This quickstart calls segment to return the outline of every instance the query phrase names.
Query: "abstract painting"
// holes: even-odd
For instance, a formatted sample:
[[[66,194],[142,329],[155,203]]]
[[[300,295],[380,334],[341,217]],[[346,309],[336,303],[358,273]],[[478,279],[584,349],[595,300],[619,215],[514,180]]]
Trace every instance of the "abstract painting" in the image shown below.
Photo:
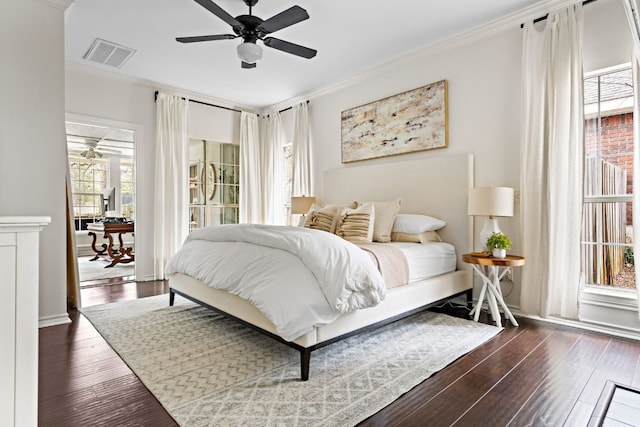
[[[434,149],[448,147],[447,90],[447,81],[443,80],[422,87],[398,94],[341,112],[342,146],[342,163]]]

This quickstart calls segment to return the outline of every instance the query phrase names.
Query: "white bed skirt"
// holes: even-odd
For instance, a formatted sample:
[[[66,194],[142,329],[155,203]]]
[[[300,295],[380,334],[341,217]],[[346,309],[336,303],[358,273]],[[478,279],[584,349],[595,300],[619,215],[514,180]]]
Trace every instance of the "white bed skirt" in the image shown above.
[[[307,348],[359,329],[413,310],[468,290],[472,288],[472,270],[458,270],[453,272],[388,290],[385,301],[377,306],[342,315],[330,324],[322,325],[293,341],[300,346]],[[170,287],[197,300],[227,313],[273,334],[278,335],[273,324],[252,304],[247,300],[222,290],[215,289],[189,276],[180,273],[168,275]]]

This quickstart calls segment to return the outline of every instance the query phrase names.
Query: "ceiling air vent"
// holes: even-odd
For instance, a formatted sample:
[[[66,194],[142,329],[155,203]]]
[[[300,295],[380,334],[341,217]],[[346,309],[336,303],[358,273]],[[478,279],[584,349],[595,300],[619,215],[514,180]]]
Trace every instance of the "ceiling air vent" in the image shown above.
[[[113,67],[120,68],[124,62],[128,59],[135,53],[134,49],[129,48],[107,41],[100,39],[95,39],[91,47],[83,57],[84,59]]]

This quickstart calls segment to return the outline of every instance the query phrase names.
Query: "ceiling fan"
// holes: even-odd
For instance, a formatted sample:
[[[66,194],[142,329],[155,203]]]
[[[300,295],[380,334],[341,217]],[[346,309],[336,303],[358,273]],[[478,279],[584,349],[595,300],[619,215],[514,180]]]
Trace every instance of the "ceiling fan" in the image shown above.
[[[86,139],[85,144],[88,148],[80,153],[80,155],[86,159],[90,159],[101,158],[103,157],[103,154],[99,151],[96,150],[97,145],[98,141],[94,140]]]
[[[118,150],[116,150],[102,147],[98,147],[98,144],[104,140],[104,138],[98,139],[85,138],[84,145],[86,145],[87,149],[80,152],[81,156],[88,160],[98,158],[102,158],[104,154],[123,154]]]
[[[237,53],[241,61],[241,66],[246,69],[255,68],[257,62],[262,56],[262,49],[256,42],[260,39],[266,46],[308,59],[312,58],[317,54],[316,50],[272,37],[266,37],[266,35],[310,18],[306,10],[296,5],[266,20],[252,15],[252,7],[257,4],[259,0],[242,0],[249,8],[249,14],[233,17],[211,0],[194,0],[199,4],[231,26],[235,34],[224,34],[176,38],[177,42],[186,43],[234,39],[240,37],[244,40],[237,48]]]

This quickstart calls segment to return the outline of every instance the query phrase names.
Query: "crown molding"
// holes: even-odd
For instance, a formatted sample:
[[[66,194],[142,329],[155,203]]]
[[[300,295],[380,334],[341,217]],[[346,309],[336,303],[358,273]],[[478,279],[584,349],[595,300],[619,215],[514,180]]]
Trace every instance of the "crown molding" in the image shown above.
[[[32,1],[60,10],[64,12],[74,1],[75,0],[32,0]]]
[[[325,87],[281,102],[265,109],[264,111],[287,108],[302,100],[309,100],[338,91],[366,80],[386,71],[391,68],[396,68],[407,62],[411,62],[418,58],[430,55],[454,48],[466,45],[502,32],[519,28],[523,22],[534,19],[570,5],[579,3],[583,0],[544,0],[534,5],[475,28],[429,45],[406,55],[399,57],[343,80]]]

